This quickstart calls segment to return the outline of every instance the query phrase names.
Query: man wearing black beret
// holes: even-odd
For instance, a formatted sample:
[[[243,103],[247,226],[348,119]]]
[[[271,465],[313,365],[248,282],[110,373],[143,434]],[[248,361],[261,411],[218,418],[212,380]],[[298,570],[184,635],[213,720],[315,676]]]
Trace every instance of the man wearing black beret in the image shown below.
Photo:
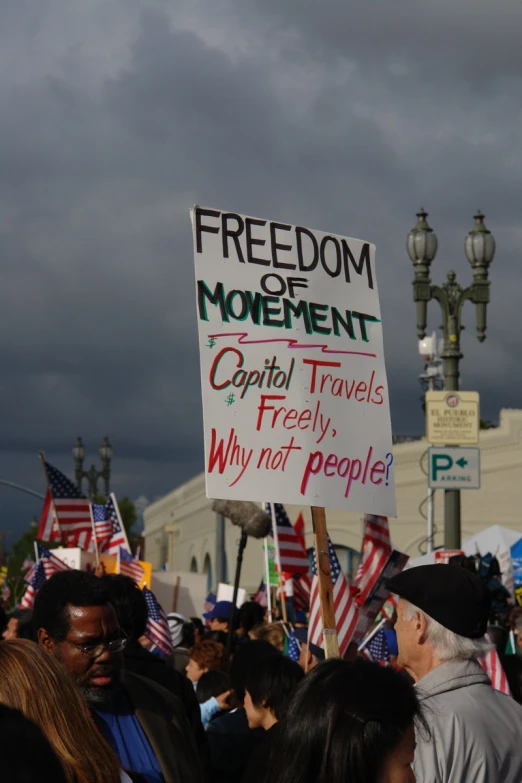
[[[486,638],[489,600],[486,588],[476,575],[459,566],[435,564],[408,569],[387,581],[387,588],[399,596],[396,629],[399,651],[399,662],[415,680],[430,730],[430,738],[422,730],[418,732],[414,766],[415,778],[423,783],[520,783],[522,779],[522,708],[507,696],[493,689],[490,680],[477,660],[492,648]]]

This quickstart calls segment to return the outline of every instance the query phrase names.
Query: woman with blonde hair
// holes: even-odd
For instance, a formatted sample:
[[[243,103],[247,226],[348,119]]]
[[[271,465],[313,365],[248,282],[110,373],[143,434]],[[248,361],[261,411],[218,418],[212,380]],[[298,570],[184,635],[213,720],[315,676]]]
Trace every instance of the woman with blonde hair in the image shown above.
[[[19,711],[41,729],[62,765],[68,783],[118,783],[131,780],[126,773],[120,771],[118,759],[98,730],[88,712],[87,706],[65,668],[40,647],[28,640],[17,639],[1,642],[0,647],[0,702]]]
[[[275,622],[277,623],[266,624],[262,624],[254,627],[249,633],[250,638],[256,640],[266,641],[273,645],[279,652],[284,652],[286,635],[285,628],[282,622]]]

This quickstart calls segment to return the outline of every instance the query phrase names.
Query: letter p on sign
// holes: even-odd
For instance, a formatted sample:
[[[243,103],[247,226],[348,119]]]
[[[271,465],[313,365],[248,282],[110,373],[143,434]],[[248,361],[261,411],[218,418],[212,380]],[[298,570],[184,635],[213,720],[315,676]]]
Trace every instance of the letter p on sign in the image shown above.
[[[443,472],[449,470],[453,467],[453,460],[451,456],[447,454],[436,454],[431,453],[432,464],[432,468],[431,473],[434,481],[437,481],[439,472]]]

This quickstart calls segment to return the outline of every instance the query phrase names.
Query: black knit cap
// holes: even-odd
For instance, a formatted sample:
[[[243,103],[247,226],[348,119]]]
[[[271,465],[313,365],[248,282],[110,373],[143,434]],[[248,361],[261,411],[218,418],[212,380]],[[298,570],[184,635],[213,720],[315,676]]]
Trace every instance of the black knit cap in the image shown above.
[[[486,633],[489,610],[489,596],[486,588],[481,579],[466,569],[454,565],[432,564],[407,569],[385,582],[388,589],[420,609],[443,626],[457,634],[470,639],[479,639]]]

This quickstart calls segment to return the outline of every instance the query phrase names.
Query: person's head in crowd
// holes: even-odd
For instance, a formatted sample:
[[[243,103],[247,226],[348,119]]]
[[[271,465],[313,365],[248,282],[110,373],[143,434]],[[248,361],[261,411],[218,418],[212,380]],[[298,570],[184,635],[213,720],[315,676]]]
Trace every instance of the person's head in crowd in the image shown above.
[[[198,644],[199,642],[203,641],[204,637],[204,626],[202,620],[198,617],[191,617],[190,620],[194,630],[194,644]]]
[[[32,616],[32,612],[27,609],[18,609],[10,613],[7,623],[2,635],[4,640],[10,640],[18,638],[33,639]]]
[[[205,641],[213,641],[223,645],[226,649],[227,641],[227,634],[223,631],[206,631],[204,638]]]
[[[139,639],[144,633],[148,618],[148,610],[145,598],[140,588],[132,578],[122,575],[105,575],[101,579],[107,589],[110,602],[114,609],[118,620],[119,626],[129,639]]]
[[[283,652],[285,647],[286,632],[281,622],[255,626],[252,630],[255,635],[255,639],[268,642],[274,646],[279,652]]]
[[[268,642],[260,640],[254,640],[240,646],[234,656],[230,665],[230,684],[233,691],[234,699],[237,706],[242,706],[245,698],[245,684],[250,672],[255,671],[260,662],[267,657],[275,654],[274,647]]]
[[[286,783],[331,783],[335,781],[349,781],[353,783],[414,783],[415,779],[411,766],[414,757],[415,741],[414,724],[422,719],[414,687],[403,677],[392,669],[359,658],[351,663],[334,658],[319,665],[298,684],[284,719],[269,762],[266,779]]]
[[[225,652],[223,645],[212,641],[203,641],[190,649],[189,654],[189,661],[186,667],[186,673],[188,678],[193,683],[198,683],[203,674],[214,669],[219,669],[223,670],[225,666],[224,656]]]
[[[207,701],[213,697],[215,698],[229,690],[229,678],[228,674],[221,670],[217,669],[211,669],[203,674],[199,680],[196,695],[198,702],[201,704]]]
[[[492,645],[485,638],[489,609],[489,601],[486,587],[480,578],[466,569],[449,565],[435,564],[408,569],[387,581],[387,588],[398,596],[396,631],[399,651],[399,662],[417,682],[439,665],[450,660],[469,660],[481,657],[491,650]]]
[[[325,659],[325,655],[324,650],[317,645],[308,641],[308,628],[304,627],[296,627],[295,632],[295,636],[299,643],[300,647],[300,651],[299,664],[306,673],[311,670]]]
[[[271,607],[272,621],[277,621],[281,619],[281,611],[277,602],[275,603],[273,602]],[[269,615],[268,608],[266,606],[263,619],[265,623],[269,623]]]
[[[68,570],[56,573],[42,585],[35,598],[33,614],[33,625],[39,644],[60,661],[73,677],[89,704],[100,706],[109,702],[113,692],[119,683],[122,665],[122,652],[128,640],[118,623],[116,613],[109,600],[109,594],[105,582],[90,572],[81,570]]]
[[[208,621],[211,631],[222,631],[227,633],[229,629],[229,623],[231,622],[233,611],[233,606],[231,601],[218,601],[215,605],[209,612],[204,614],[204,619]]]
[[[47,739],[64,769],[68,783],[120,783],[120,767],[116,756],[98,731],[88,714],[81,696],[71,679],[57,661],[42,648],[30,641],[20,639],[7,641],[0,645],[0,702],[19,711],[39,727]],[[48,779],[37,776],[36,780]]]
[[[43,733],[38,727],[19,712],[4,705],[0,705],[0,753],[2,778],[10,783],[30,783],[34,781],[52,781],[52,783],[69,783],[65,776],[64,771],[57,757]],[[20,752],[28,748],[31,752]]]
[[[250,729],[258,728],[269,729],[284,717],[292,694],[299,683],[305,675],[300,665],[286,657],[275,654],[262,660],[254,670],[250,670],[245,683],[245,694],[244,705]]]
[[[254,601],[250,601],[243,604],[238,611],[238,623],[236,633],[240,635],[247,636],[250,630],[255,626],[263,623],[264,613],[264,609],[261,605]]]
[[[182,634],[182,641],[181,646],[186,649],[189,649],[194,646],[196,642],[195,637],[195,628],[193,623],[191,619],[186,619],[183,625]]]

